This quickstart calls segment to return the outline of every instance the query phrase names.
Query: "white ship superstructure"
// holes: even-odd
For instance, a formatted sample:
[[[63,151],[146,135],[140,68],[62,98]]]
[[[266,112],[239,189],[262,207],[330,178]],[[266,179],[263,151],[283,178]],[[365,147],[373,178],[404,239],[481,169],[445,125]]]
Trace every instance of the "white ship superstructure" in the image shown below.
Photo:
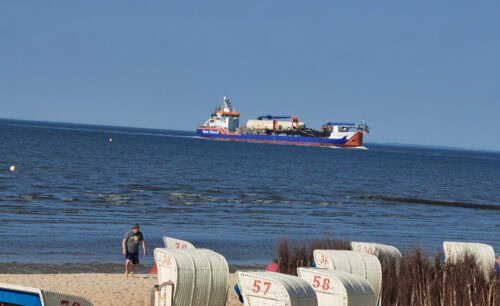
[[[211,117],[207,120],[203,126],[207,127],[211,127],[223,129],[233,132],[239,127],[239,118],[240,114],[233,108],[228,97],[226,95],[223,99],[223,105],[218,105],[214,111],[211,115]]]

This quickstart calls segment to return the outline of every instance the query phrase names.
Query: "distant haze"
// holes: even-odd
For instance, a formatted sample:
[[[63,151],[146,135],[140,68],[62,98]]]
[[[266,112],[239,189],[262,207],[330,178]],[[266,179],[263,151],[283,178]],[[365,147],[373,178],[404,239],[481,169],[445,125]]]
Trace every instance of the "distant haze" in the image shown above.
[[[469,2],[465,1],[388,1],[384,2],[314,1],[171,1],[154,3],[138,1],[2,1],[0,8],[0,118],[71,122],[182,130],[194,130],[196,124],[204,122],[226,94],[241,114],[241,124],[262,114],[297,115],[310,126],[318,128],[326,121],[359,122],[365,119],[372,129],[366,140],[371,141],[500,150],[498,126],[500,110],[500,1]]]

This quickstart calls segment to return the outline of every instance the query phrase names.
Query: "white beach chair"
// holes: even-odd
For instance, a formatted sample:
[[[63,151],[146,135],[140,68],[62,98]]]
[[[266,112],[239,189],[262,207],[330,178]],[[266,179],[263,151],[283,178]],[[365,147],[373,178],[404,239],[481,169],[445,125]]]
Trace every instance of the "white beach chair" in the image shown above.
[[[2,283],[0,283],[0,303],[18,305],[33,306],[37,305],[46,306],[93,306],[93,304],[85,298],[78,296],[72,295],[41,289],[21,286]]]
[[[378,305],[381,305],[382,268],[381,267],[380,262],[376,256],[367,253],[355,251],[335,250],[314,250],[313,254],[316,265],[319,268],[338,270],[360,276],[366,279],[370,284],[374,292]]]
[[[298,277],[274,272],[236,271],[239,288],[244,300],[244,304],[248,306],[314,306],[318,305],[316,295],[312,287],[304,280]]]
[[[377,243],[363,242],[351,242],[351,250],[356,251],[365,252],[377,256],[379,259],[381,255],[388,258],[393,258],[395,262],[396,266],[396,273],[399,274],[400,263],[402,259],[402,255],[400,251],[396,247],[389,245]]]
[[[165,236],[164,235],[163,239],[165,246],[165,248],[172,249],[195,249],[195,246],[191,243],[190,242],[178,239]]]
[[[352,274],[346,273],[338,270],[309,268],[298,268],[297,271],[299,277],[307,281],[313,288],[316,293],[318,302],[318,306],[355,306],[359,305],[368,306],[376,306],[376,300],[374,292],[370,284],[365,278]]]
[[[487,244],[479,243],[453,242],[444,241],[443,244],[443,249],[446,263],[453,263],[462,258],[467,252],[471,255],[475,256],[478,265],[484,272],[486,277],[489,277],[490,272],[495,269],[495,253],[493,247]]]
[[[229,271],[227,262],[223,256],[213,251],[206,249],[174,249],[156,248],[154,252],[155,259],[158,269],[158,275],[159,287],[155,297],[155,305],[160,306],[221,306],[225,305],[227,298],[229,275]]]
[[[402,254],[396,247],[389,245],[377,243],[363,242],[351,242],[351,246],[352,250],[364,252],[377,256],[377,257],[381,255],[393,257],[399,260],[402,258]]]

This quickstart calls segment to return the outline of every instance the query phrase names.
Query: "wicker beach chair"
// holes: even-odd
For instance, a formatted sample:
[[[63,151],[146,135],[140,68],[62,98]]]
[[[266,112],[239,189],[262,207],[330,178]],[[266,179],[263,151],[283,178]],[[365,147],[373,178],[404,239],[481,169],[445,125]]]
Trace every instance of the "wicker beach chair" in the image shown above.
[[[370,284],[374,292],[378,305],[381,305],[382,268],[381,267],[380,262],[376,256],[367,253],[355,251],[335,250],[314,250],[313,254],[316,265],[319,268],[338,270],[360,276],[366,279]]]
[[[165,248],[172,249],[195,249],[195,246],[191,243],[187,241],[182,240],[170,237],[164,236],[163,239],[165,246]]]
[[[351,249],[355,251],[365,252],[377,256],[379,259],[381,256],[394,259],[396,271],[397,274],[399,274],[400,264],[402,259],[402,255],[400,251],[396,247],[389,245],[377,243],[363,242],[351,242]]]
[[[490,272],[495,269],[495,253],[493,247],[487,244],[479,243],[453,242],[444,241],[443,244],[443,249],[446,263],[451,263],[455,262],[461,258],[468,253],[476,258],[478,265],[483,271],[486,277],[489,277]]]
[[[376,306],[376,300],[374,292],[370,284],[365,278],[352,274],[347,273],[337,270],[309,268],[298,268],[297,271],[299,277],[307,281],[313,288],[316,293],[318,302],[318,306],[355,306],[359,305],[368,306]]]
[[[316,295],[312,287],[304,280],[298,277],[274,272],[236,271],[236,275],[238,280],[238,285],[244,300],[244,304],[250,306],[314,306],[318,305]]]
[[[21,286],[2,283],[0,283],[0,303],[11,304],[15,305],[36,306],[93,306],[93,304],[85,298],[78,296],[72,295],[41,289]]]
[[[229,275],[229,271],[227,262],[223,256],[213,251],[206,249],[174,249],[156,248],[154,252],[155,260],[158,267],[158,279],[159,283],[158,290],[155,295],[155,305],[170,306],[221,306],[225,305],[227,298]]]

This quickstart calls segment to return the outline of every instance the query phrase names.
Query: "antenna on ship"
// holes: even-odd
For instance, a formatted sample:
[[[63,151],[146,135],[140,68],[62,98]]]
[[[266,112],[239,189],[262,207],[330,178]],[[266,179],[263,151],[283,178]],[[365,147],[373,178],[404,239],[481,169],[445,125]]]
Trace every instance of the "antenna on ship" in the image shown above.
[[[361,124],[358,125],[358,128],[359,130],[369,132],[369,127],[364,120],[363,120]]]
[[[224,105],[228,105],[229,103],[229,99],[226,95],[225,97],[224,95],[223,100]]]

